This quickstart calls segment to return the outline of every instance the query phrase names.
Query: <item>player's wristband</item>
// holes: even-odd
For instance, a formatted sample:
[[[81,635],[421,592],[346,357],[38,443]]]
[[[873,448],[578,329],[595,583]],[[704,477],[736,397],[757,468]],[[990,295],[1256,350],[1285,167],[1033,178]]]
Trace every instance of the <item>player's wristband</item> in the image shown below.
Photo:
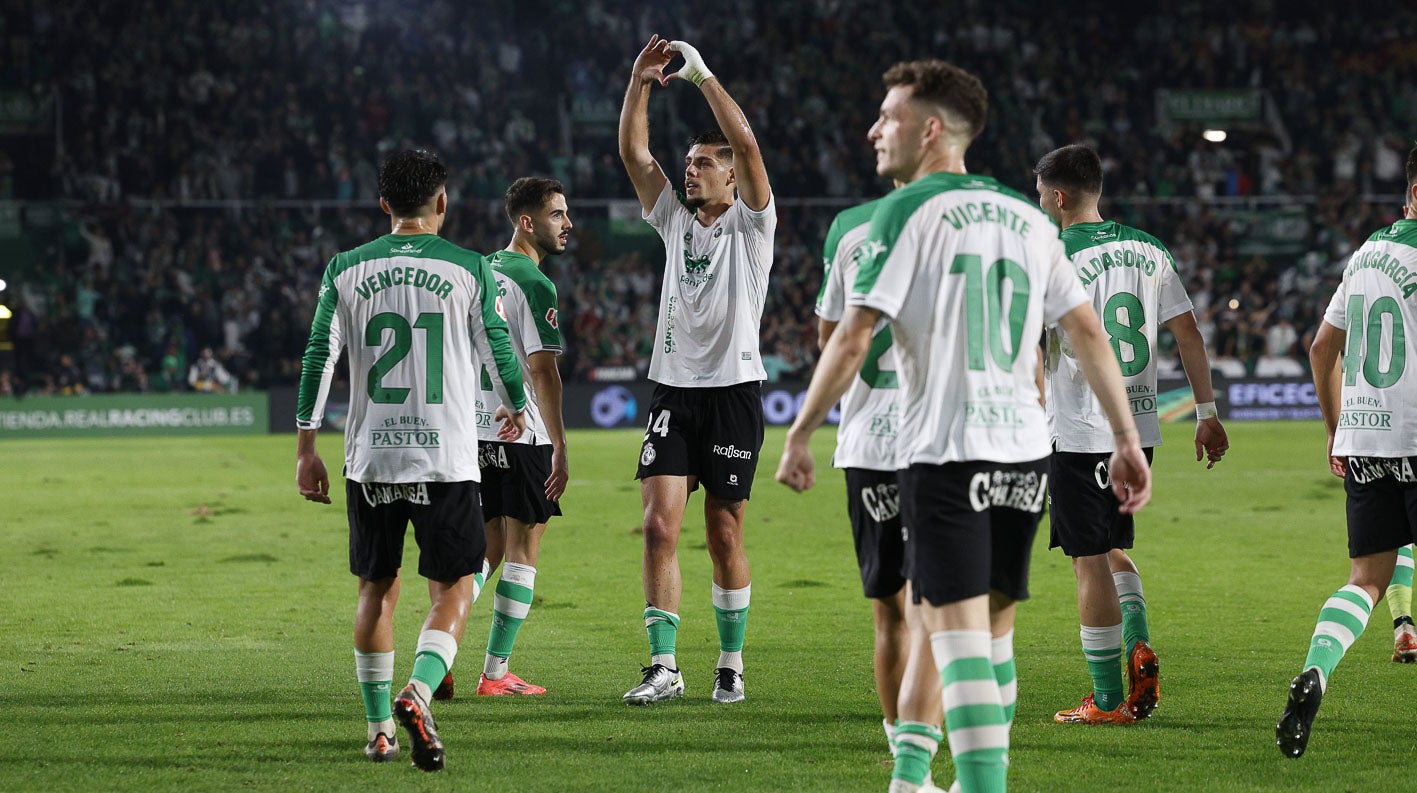
[[[696,48],[682,41],[671,41],[670,49],[681,54],[685,60],[685,64],[678,72],[679,77],[693,83],[696,86],[701,86],[703,82],[714,76],[707,66]]]
[[[1196,413],[1197,421],[1201,421],[1212,418],[1216,418],[1218,414],[1215,401],[1196,404]]]

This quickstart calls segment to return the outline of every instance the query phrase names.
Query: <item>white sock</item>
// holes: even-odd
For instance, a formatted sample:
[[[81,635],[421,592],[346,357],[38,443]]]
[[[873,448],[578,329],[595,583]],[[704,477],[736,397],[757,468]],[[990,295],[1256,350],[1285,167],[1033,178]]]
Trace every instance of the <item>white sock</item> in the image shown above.
[[[492,681],[499,680],[507,674],[509,663],[509,659],[496,656],[488,653],[485,657],[483,676]]]
[[[888,746],[893,757],[896,755],[896,748],[895,741],[896,731],[894,723],[886,719],[882,719],[882,725],[888,742]]]
[[[652,655],[651,660],[651,665],[662,665],[671,670],[678,671],[677,662],[675,654],[661,654],[659,655]]]

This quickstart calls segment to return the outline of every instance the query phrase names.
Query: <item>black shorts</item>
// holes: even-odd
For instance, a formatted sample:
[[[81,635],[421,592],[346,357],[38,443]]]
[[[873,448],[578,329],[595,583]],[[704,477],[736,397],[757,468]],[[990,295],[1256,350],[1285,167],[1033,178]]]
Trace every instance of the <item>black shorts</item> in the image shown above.
[[[723,387],[687,388],[656,384],[636,477],[640,479],[662,475],[695,477],[710,494],[725,500],[745,500],[749,498],[764,434],[764,425],[760,383],[751,382]]]
[[[1417,482],[1417,457],[1396,458],[1348,457],[1345,481],[1348,540],[1350,558],[1396,549],[1413,542],[1417,532]]]
[[[899,486],[896,473],[848,467],[845,471],[848,500],[848,510],[864,595],[869,598],[888,598],[899,592],[905,581],[904,560],[904,541],[901,529]]]
[[[413,522],[416,541],[420,549],[418,573],[433,581],[452,582],[481,570],[486,544],[477,481],[396,484],[362,483],[346,480],[346,495],[350,529],[349,538],[350,571],[361,579],[376,580],[395,576],[401,567],[405,534],[408,522]]]
[[[1050,548],[1062,548],[1067,556],[1074,558],[1105,554],[1114,549],[1131,549],[1134,543],[1135,525],[1134,516],[1119,513],[1120,503],[1112,492],[1107,467],[1112,453],[1061,452],[1056,450],[1051,457],[1049,486]],[[1149,465],[1152,460],[1153,450],[1147,447],[1143,451]]]
[[[527,524],[545,524],[550,517],[562,515],[558,502],[546,499],[545,483],[551,472],[552,446],[478,441],[479,461],[482,479],[480,487],[482,512],[485,520],[500,517],[509,517]]]
[[[914,465],[898,472],[907,569],[914,600],[940,606],[996,591],[1015,600],[1027,600],[1029,567],[1033,541],[1046,497],[1048,462],[1045,458],[1021,463],[1001,463],[980,461]]]

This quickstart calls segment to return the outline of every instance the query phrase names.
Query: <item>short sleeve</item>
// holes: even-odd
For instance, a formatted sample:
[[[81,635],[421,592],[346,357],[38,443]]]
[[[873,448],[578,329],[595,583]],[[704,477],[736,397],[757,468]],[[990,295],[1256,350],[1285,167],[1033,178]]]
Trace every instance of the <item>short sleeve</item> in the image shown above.
[[[1325,322],[1338,328],[1347,331],[1347,325],[1346,311],[1347,305],[1345,288],[1346,282],[1339,285],[1325,310],[1323,318]]]
[[[1173,259],[1167,252],[1164,268],[1160,280],[1158,294],[1158,322],[1162,323],[1193,310],[1194,306],[1185,289]]]
[[[1043,304],[1045,325],[1054,325],[1064,316],[1081,304],[1090,302],[1087,294],[1071,262],[1068,258],[1061,240],[1055,237],[1048,237],[1044,242],[1044,251],[1047,270],[1045,274],[1045,290]]]
[[[649,212],[644,214],[643,218],[664,237],[675,232],[676,221],[685,217],[692,218],[692,213],[681,202],[667,179],[654,206]]]

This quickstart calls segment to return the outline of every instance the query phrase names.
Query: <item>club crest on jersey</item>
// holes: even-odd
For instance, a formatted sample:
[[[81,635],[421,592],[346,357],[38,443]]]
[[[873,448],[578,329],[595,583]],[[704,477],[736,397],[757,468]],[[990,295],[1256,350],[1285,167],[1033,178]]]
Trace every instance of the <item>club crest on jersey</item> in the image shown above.
[[[717,226],[713,232],[712,237],[716,239],[722,236],[723,232],[723,227]]]
[[[558,309],[552,308],[546,312],[545,319],[548,324],[553,328],[558,328]]]
[[[641,465],[645,466],[649,466],[655,461],[657,454],[652,442],[646,442],[643,448],[640,460]]]
[[[684,243],[688,244],[692,242],[693,236],[692,231],[687,231],[684,236]]]

